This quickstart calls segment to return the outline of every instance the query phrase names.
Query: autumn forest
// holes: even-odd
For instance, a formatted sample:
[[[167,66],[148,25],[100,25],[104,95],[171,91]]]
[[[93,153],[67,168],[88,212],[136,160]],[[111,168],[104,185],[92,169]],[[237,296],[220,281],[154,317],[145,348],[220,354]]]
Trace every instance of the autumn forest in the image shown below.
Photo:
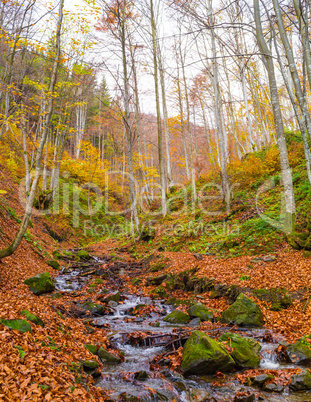
[[[0,0],[0,401],[226,401],[230,402],[273,401],[311,401],[311,215],[311,9],[308,0]]]

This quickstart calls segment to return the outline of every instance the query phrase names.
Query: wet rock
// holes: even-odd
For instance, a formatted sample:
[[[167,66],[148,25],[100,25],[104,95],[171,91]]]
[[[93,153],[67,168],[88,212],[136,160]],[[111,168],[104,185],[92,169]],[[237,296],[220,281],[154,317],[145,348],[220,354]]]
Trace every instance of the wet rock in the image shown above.
[[[273,383],[269,383],[265,385],[264,384],[263,390],[267,392],[271,392],[282,393],[284,389],[284,387],[282,385],[278,384],[276,384],[272,382]]]
[[[61,270],[61,266],[57,260],[49,260],[48,262],[47,260],[47,265],[48,265],[57,270]]]
[[[187,314],[179,310],[174,310],[174,311],[167,315],[164,319],[165,322],[168,322],[172,324],[187,324],[190,320],[190,316]]]
[[[187,310],[187,311],[191,318],[200,318],[201,321],[213,321],[214,319],[213,312],[206,307],[201,303],[197,303],[193,305]]]
[[[234,360],[238,368],[245,369],[258,368],[260,363],[260,358],[258,354],[261,349],[260,343],[251,338],[241,336],[237,334],[231,333],[225,333],[217,340],[220,342],[225,342],[227,346],[228,346],[234,350],[230,354]]]
[[[78,259],[88,260],[92,258],[91,257],[90,254],[86,251],[84,250],[80,250],[76,255]]]
[[[20,312],[20,314],[25,316],[27,320],[37,325],[44,327],[44,324],[41,318],[31,313],[27,310],[24,310]]]
[[[255,401],[255,394],[253,393],[245,392],[241,392],[234,396],[234,402],[251,402]]]
[[[0,323],[7,327],[7,328],[16,330],[22,332],[27,332],[32,333],[32,329],[30,323],[25,320],[21,319],[11,319],[5,320],[7,319],[0,319]]]
[[[96,373],[99,366],[99,364],[97,361],[93,360],[84,360],[86,361],[81,361],[83,370],[84,370],[86,374],[93,375]]]
[[[263,315],[258,305],[252,300],[247,297],[242,293],[241,293],[236,300],[228,309],[223,312],[222,317],[222,322],[236,325],[240,326],[259,327],[263,327]]]
[[[160,286],[166,279],[168,276],[169,275],[165,274],[157,277],[148,277],[146,283],[148,285]]]
[[[209,337],[204,333],[200,331],[194,331],[184,346],[181,368],[185,375],[196,374],[213,374],[218,371],[225,372],[231,371],[235,366],[234,361],[225,348],[225,347]]]
[[[140,371],[136,373],[135,374],[134,378],[139,381],[144,381],[148,379],[149,377],[148,373],[146,371],[142,370],[143,371]]]
[[[103,302],[107,303],[111,301],[113,301],[119,303],[120,299],[120,292],[118,291],[105,297],[103,297],[101,298]]]
[[[84,312],[88,311],[92,314],[99,315],[104,315],[106,312],[106,310],[104,306],[99,304],[96,304],[90,301],[79,304],[78,303],[78,307],[82,309]]]
[[[102,361],[102,362],[109,363],[121,363],[121,359],[113,354],[108,352],[102,347],[100,347],[97,352],[97,354]]]
[[[288,346],[286,352],[291,362],[300,365],[307,365],[311,363],[311,335],[309,335],[299,339],[293,344]]]
[[[111,300],[108,302],[108,306],[112,308],[114,308],[118,306],[118,303],[115,301]]]
[[[29,286],[30,290],[36,295],[40,295],[42,294],[49,293],[55,290],[55,286],[53,282],[49,273],[45,272],[36,276],[29,278],[24,281],[25,284]]]
[[[292,376],[291,378],[291,382],[289,386],[292,391],[296,391],[311,390],[311,374],[309,370],[303,369],[300,373]]]
[[[186,325],[193,327],[200,326],[201,321],[200,318],[199,319],[198,317],[193,319]]]
[[[268,381],[274,379],[274,376],[272,375],[266,374],[262,374],[255,377],[251,377],[250,379],[252,384],[256,386],[261,387]]]

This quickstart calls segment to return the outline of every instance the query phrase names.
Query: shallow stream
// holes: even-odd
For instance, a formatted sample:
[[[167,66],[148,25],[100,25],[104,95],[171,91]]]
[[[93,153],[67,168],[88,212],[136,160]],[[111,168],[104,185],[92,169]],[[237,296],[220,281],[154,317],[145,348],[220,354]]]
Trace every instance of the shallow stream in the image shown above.
[[[281,394],[264,392],[254,387],[244,386],[235,379],[235,374],[219,378],[212,376],[192,376],[184,378],[181,374],[167,369],[164,363],[163,370],[154,370],[152,366],[152,358],[170,352],[164,347],[170,339],[170,334],[176,333],[184,327],[180,325],[170,325],[162,320],[171,311],[173,307],[165,305],[163,301],[153,300],[140,294],[122,294],[123,303],[116,305],[111,304],[111,314],[93,319],[96,326],[108,328],[111,345],[124,354],[124,361],[120,364],[105,364],[102,373],[102,377],[96,384],[109,392],[111,401],[179,401],[183,402],[194,401],[247,401],[259,400],[296,402],[311,401],[311,393],[291,393],[286,386]],[[296,366],[285,364],[280,364],[277,359],[276,349],[282,338],[277,334],[269,332],[266,330],[251,329],[241,331],[241,335],[250,336],[259,341],[262,345],[260,370],[287,370]],[[56,280],[56,285],[59,291],[71,292],[81,288],[86,281],[90,281],[90,276],[86,275],[87,271],[76,267],[66,273],[61,273]],[[139,305],[153,305],[153,311],[141,317],[132,314],[132,309]],[[148,333],[147,341],[134,343],[132,335],[138,332]],[[237,393],[246,392],[255,396],[250,399],[238,399]]]

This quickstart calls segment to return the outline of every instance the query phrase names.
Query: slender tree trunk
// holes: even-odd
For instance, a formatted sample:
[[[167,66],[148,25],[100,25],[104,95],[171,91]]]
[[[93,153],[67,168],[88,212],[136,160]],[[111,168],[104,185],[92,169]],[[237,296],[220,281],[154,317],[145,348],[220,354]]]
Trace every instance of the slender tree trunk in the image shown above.
[[[155,19],[154,10],[153,0],[150,0],[150,8],[151,16],[150,14],[151,21],[152,47],[154,70],[155,93],[156,103],[157,120],[158,140],[158,145],[159,167],[160,173],[161,191],[162,211],[162,215],[165,216],[167,212],[166,199],[166,192],[164,168],[163,154],[162,137],[162,126],[161,122],[160,101],[159,91],[158,74],[158,57],[157,36],[156,23]]]
[[[284,130],[281,110],[279,100],[273,61],[271,53],[265,41],[262,29],[260,15],[259,0],[254,0],[254,14],[256,26],[256,37],[259,48],[263,54],[266,61],[266,67],[268,75],[270,94],[273,112],[275,128],[277,137],[277,141],[280,159],[281,168],[283,180],[285,197],[285,209],[286,207],[284,229],[286,233],[290,233],[294,228],[296,210],[295,207],[295,202],[292,177],[289,161],[285,135]]]
[[[213,26],[214,22],[212,18],[212,0],[209,0],[209,8],[210,16],[209,20],[212,45],[213,65],[213,84],[215,96],[215,118],[219,141],[220,153],[221,175],[221,179],[223,194],[224,201],[226,206],[226,211],[230,213],[230,189],[229,180],[227,172],[227,159],[226,138],[226,133],[223,129],[222,121],[221,116],[221,100],[219,84],[218,73],[217,55],[216,46],[215,35]]]

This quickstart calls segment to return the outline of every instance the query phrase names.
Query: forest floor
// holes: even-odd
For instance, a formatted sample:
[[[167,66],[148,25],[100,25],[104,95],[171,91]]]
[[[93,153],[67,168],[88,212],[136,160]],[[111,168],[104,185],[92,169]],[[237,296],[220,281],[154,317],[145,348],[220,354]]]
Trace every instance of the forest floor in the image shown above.
[[[289,342],[293,342],[303,335],[311,334],[311,307],[310,303],[311,269],[310,258],[304,258],[301,251],[294,251],[283,241],[279,252],[275,251],[267,258],[267,253],[221,258],[220,256],[194,252],[160,251],[158,245],[141,241],[135,244],[118,240],[108,240],[96,243],[87,248],[92,256],[109,261],[100,265],[94,263],[94,272],[79,290],[70,293],[57,291],[49,295],[35,296],[23,282],[27,278],[48,271],[54,279],[60,273],[46,264],[55,250],[64,251],[79,248],[82,240],[66,228],[66,240],[62,240],[63,230],[62,225],[35,215],[24,239],[14,255],[0,261],[0,319],[22,319],[20,312],[26,309],[43,319],[44,327],[32,324],[32,333],[22,333],[0,324],[0,401],[70,401],[107,400],[106,392],[96,386],[93,377],[85,374],[81,368],[80,361],[94,359],[102,366],[100,361],[85,348],[85,344],[100,344],[115,354],[107,338],[108,328],[90,327],[88,318],[92,318],[91,313],[78,317],[70,307],[86,301],[100,302],[103,291],[112,292],[119,289],[123,292],[134,294],[139,293],[154,298],[159,295],[166,300],[172,298],[180,301],[179,309],[186,310],[187,301],[200,301],[219,315],[231,304],[226,296],[221,294],[211,299],[212,290],[196,292],[179,289],[168,289],[165,277],[159,285],[152,285],[149,278],[176,274],[194,269],[196,278],[213,278],[215,284],[234,285],[243,289],[260,305],[265,318],[264,328],[278,332]],[[17,232],[23,211],[17,197],[17,186],[3,176],[0,187],[8,192],[1,200],[0,217],[0,247],[7,246]],[[271,302],[255,297],[251,290],[277,289],[292,295],[292,304],[277,311],[271,311]],[[102,270],[110,271],[113,264],[125,267],[119,280],[114,281],[110,274],[108,279],[102,275]],[[203,331],[215,327],[215,323],[203,323],[199,326]],[[73,263],[67,259],[59,262],[66,271]],[[176,370],[180,363],[180,353],[172,361]],[[135,285],[135,278],[140,279],[139,286]],[[131,266],[137,267],[132,272]]]

